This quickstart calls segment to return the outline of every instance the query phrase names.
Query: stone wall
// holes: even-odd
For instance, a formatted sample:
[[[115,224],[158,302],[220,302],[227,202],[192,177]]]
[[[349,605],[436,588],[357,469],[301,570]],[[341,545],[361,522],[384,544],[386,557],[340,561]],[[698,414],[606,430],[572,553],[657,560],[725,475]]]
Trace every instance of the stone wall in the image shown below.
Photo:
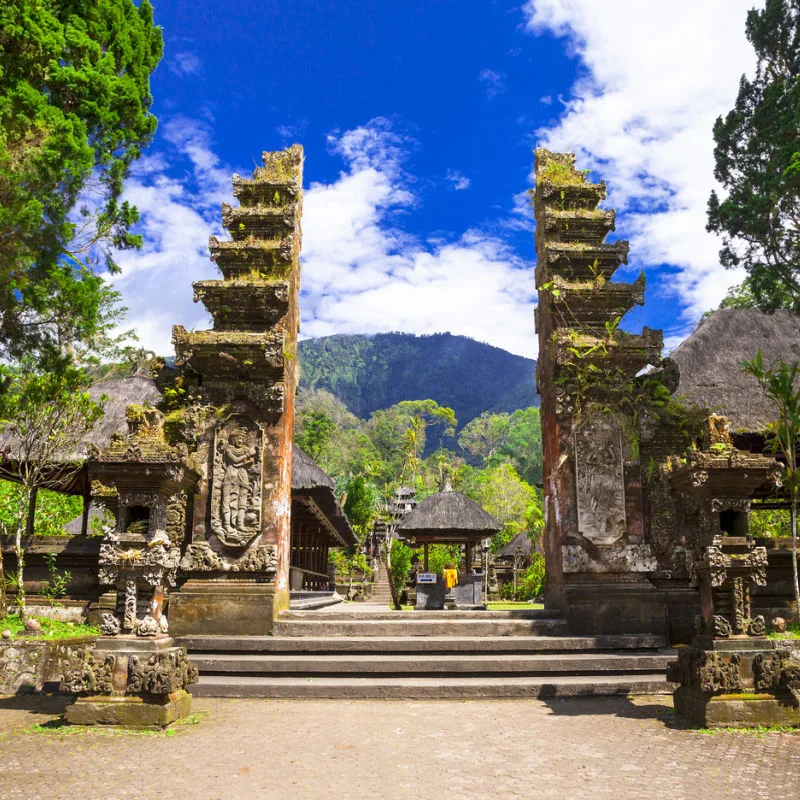
[[[87,648],[96,640],[92,637],[77,637],[69,640],[50,641],[43,639],[15,639],[0,641],[0,694],[12,694],[28,691],[42,691],[46,684],[59,684],[67,666],[83,656]]]

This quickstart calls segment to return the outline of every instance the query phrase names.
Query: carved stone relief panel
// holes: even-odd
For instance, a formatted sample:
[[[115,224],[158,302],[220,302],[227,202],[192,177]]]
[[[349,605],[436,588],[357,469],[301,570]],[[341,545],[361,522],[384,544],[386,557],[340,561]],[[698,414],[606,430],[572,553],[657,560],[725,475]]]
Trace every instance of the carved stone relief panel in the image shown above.
[[[263,463],[264,452],[263,431],[255,422],[247,418],[237,416],[218,427],[214,435],[211,489],[211,529],[224,546],[240,549],[245,547],[261,532]]]
[[[595,544],[605,545],[612,544],[624,536],[626,529],[622,436],[621,426],[617,420],[609,415],[594,415],[585,420],[575,431],[574,444],[578,521],[580,533]]]

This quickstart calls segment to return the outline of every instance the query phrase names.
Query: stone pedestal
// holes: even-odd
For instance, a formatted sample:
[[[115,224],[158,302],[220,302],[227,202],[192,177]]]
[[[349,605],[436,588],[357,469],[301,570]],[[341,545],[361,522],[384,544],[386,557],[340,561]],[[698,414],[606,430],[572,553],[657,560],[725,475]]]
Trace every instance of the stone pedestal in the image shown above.
[[[289,608],[289,587],[278,588],[276,584],[246,580],[189,580],[181,588],[179,592],[172,595],[170,602],[170,630],[175,635],[201,634],[220,635],[268,635],[279,612]]]
[[[466,608],[485,607],[483,603],[483,575],[467,575],[459,577],[459,583],[454,587],[453,592],[455,603],[457,608]]]
[[[418,583],[416,587],[416,596],[415,609],[420,610],[439,610],[444,609],[446,591],[444,582],[439,578],[436,583]]]
[[[141,696],[93,696],[80,697],[66,709],[66,721],[73,725],[107,725],[138,729],[158,729],[166,727],[177,720],[188,716],[191,710],[191,695],[184,689],[167,695]]]
[[[176,646],[170,636],[142,637],[122,635],[113,637],[102,637],[65,667],[60,691],[79,695],[75,702],[66,709],[66,719],[70,724],[93,725],[115,725],[134,728],[162,728],[189,714],[191,707],[191,696],[185,688],[198,680],[197,669],[189,662],[185,648]]]
[[[698,726],[717,727],[752,727],[776,725],[800,726],[800,643],[794,649],[791,642],[744,636],[718,640],[708,636],[695,637],[692,646],[679,650],[677,661],[669,664],[667,678],[680,684],[673,695],[675,709],[684,718]]]

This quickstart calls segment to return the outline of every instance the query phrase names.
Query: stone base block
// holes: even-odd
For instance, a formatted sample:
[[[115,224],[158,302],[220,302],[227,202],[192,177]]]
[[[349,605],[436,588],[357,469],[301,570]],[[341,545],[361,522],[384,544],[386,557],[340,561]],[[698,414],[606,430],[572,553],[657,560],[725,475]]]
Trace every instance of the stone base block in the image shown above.
[[[202,634],[207,635],[265,635],[269,633],[279,612],[289,608],[289,588],[278,589],[275,584],[244,580],[213,580],[193,579],[188,581],[177,591],[173,591],[170,597],[169,628],[172,635]]]
[[[138,729],[161,729],[188,715],[191,710],[191,695],[184,689],[168,695],[124,696],[91,696],[81,697],[66,709],[66,722],[75,725],[107,725]]]
[[[432,584],[423,583],[417,584],[416,593],[415,609],[430,610],[440,610],[445,608],[445,586],[443,581],[439,578],[436,583]]]
[[[650,634],[667,636],[667,613],[663,597],[648,581],[620,582],[604,580],[565,584],[566,617],[571,633],[581,635]]]
[[[800,706],[791,694],[741,694],[707,695],[693,688],[679,687],[673,694],[674,708],[683,718],[700,727],[753,727],[778,725],[800,727]]]

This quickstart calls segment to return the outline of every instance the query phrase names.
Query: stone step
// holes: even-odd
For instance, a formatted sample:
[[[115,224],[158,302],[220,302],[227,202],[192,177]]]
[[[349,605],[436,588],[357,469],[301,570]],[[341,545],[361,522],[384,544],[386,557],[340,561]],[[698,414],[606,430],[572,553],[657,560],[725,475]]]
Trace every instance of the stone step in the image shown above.
[[[359,675],[382,675],[396,677],[411,675],[476,675],[481,676],[503,674],[549,675],[587,675],[599,673],[616,673],[620,674],[665,672],[667,663],[676,657],[673,650],[651,652],[621,653],[478,654],[442,655],[400,654],[301,655],[293,654],[246,654],[212,653],[192,656],[192,660],[203,675],[236,673],[280,675],[293,674],[307,676],[316,675],[348,677]]]
[[[363,621],[383,620],[393,622],[402,621],[423,622],[431,620],[469,620],[483,622],[501,620],[562,620],[559,611],[540,609],[520,609],[491,611],[427,610],[419,610],[397,611],[388,609],[367,611],[362,607],[358,609],[339,608],[320,614],[307,613],[300,610],[291,610],[279,612],[279,621],[293,620],[316,621],[323,617],[327,621],[348,621],[352,620]]]
[[[327,617],[335,617],[335,613],[318,612],[314,619],[288,619],[280,618],[274,623],[273,632],[274,637],[341,636],[480,636],[568,635],[569,631],[565,621],[558,619],[551,620],[525,619],[479,619],[475,613],[470,619],[444,619],[428,618],[412,620],[407,619],[355,618],[340,620]]]
[[[665,647],[664,638],[649,634],[580,637],[576,636],[438,636],[416,637],[388,636],[330,636],[302,637],[191,635],[178,637],[177,641],[195,655],[203,653],[245,653],[332,654],[339,653],[404,654],[507,653],[594,652],[627,650],[659,650]]]
[[[322,698],[373,699],[455,699],[464,700],[484,698],[542,698],[640,694],[666,694],[674,691],[675,685],[667,682],[662,672],[626,676],[611,675],[581,676],[427,677],[395,677],[387,678],[365,677],[327,677],[323,678],[222,675],[201,675],[200,682],[192,687],[192,694],[199,697],[279,698],[303,699]]]

